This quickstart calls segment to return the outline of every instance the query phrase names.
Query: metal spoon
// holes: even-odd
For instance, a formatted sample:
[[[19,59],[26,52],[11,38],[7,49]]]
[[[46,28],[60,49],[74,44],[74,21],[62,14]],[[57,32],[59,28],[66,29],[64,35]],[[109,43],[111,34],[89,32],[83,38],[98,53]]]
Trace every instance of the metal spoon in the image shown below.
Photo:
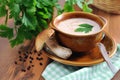
[[[113,73],[114,75],[117,71],[116,67],[112,64],[111,60],[108,55],[108,53],[105,47],[102,43],[98,43],[98,46],[100,50],[102,55],[109,67]]]

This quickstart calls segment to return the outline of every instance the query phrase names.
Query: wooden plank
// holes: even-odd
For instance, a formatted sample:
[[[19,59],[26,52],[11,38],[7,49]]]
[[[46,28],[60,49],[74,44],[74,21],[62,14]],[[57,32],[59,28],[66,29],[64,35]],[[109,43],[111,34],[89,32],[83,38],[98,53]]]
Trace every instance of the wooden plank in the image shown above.
[[[48,58],[45,54],[41,54],[40,58],[41,57],[44,59],[40,61],[35,58],[39,57],[37,56],[38,54],[33,52],[34,50],[34,48],[32,52],[34,53],[31,55],[34,59],[33,62],[32,66],[33,65],[35,66],[29,70],[25,71],[27,72],[23,72],[20,70],[24,67],[26,70],[29,65],[30,65],[29,60],[30,62],[29,57],[25,63],[22,63],[17,60],[19,60],[18,56],[19,57],[18,53],[19,49],[19,47],[13,48],[13,49],[9,46],[7,45],[9,44],[7,40],[5,39],[0,38],[1,45],[0,46],[0,65],[1,63],[0,68],[0,79],[3,80],[37,80],[41,79],[41,74],[47,64],[48,60]],[[15,66],[14,61],[18,61],[18,64],[16,65]],[[41,62],[43,65],[40,65]]]

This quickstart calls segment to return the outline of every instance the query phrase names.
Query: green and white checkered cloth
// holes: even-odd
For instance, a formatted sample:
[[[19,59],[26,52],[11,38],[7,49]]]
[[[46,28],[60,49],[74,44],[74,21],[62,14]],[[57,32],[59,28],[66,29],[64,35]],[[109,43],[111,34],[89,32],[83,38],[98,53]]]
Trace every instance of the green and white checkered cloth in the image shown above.
[[[51,63],[47,66],[42,75],[45,79],[46,80],[110,80],[114,75],[111,71],[106,63],[107,62],[103,62],[99,64],[89,67],[82,67],[84,68],[80,67],[70,66],[62,64],[58,62],[55,61]],[[118,71],[120,68],[120,45],[118,45],[117,53],[111,58],[111,60],[114,66],[115,65],[117,69]]]

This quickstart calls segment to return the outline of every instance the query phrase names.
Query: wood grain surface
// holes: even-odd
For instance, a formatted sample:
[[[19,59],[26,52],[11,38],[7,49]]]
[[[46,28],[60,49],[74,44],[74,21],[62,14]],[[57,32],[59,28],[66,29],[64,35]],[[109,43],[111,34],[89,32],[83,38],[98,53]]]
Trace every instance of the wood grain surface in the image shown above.
[[[31,53],[35,55],[33,57],[34,59],[32,63],[34,66],[33,68],[24,72],[21,71],[21,68],[24,67],[28,66],[29,60],[27,59],[28,60],[24,63],[23,64],[19,63],[17,64],[19,65],[15,65],[14,62],[18,59],[19,55],[18,52],[20,48],[20,46],[14,47],[16,48],[11,48],[7,39],[3,38],[0,38],[0,80],[43,80],[43,77],[42,79],[41,74],[47,65],[49,60],[49,58],[44,54],[43,54],[40,56],[44,59],[40,61],[36,60],[37,54]],[[107,25],[106,31],[110,33],[110,35],[114,38],[117,43],[120,43],[120,15],[115,15],[104,12],[98,9],[93,7],[94,11],[93,13],[104,17],[106,18],[108,22],[108,27]],[[65,3],[63,2],[65,1],[61,0],[58,2],[62,5]],[[0,23],[2,23],[4,19],[5,18],[0,18]],[[10,20],[9,23],[10,26],[14,25],[12,24],[12,20]],[[77,7],[76,10],[79,10]],[[42,64],[42,65],[40,64],[41,62]],[[34,49],[33,47],[32,49]]]

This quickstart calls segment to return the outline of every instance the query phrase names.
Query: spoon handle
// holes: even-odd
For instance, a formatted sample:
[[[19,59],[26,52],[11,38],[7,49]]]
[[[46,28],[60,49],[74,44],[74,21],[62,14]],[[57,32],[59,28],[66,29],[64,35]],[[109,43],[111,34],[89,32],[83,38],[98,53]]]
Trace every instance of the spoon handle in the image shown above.
[[[113,77],[111,80],[120,80],[120,70],[118,70],[118,71]]]
[[[102,43],[98,43],[98,46],[100,50],[102,55],[109,67],[113,73],[114,75],[117,71],[117,70],[113,64],[112,64],[111,60],[108,55],[107,51],[105,47]]]

